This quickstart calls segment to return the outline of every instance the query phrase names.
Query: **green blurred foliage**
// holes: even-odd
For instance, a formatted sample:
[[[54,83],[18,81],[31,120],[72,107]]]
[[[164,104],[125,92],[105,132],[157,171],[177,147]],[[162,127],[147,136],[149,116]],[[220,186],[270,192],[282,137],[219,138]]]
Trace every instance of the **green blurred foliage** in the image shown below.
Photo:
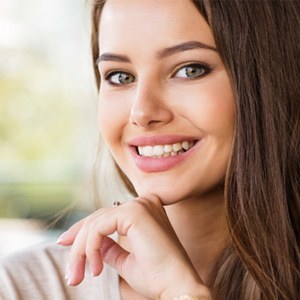
[[[8,21],[1,24],[14,25],[10,33],[9,27],[0,29],[0,217],[14,217],[47,219],[52,217],[77,199],[86,171],[86,160],[91,155],[87,141],[91,139],[87,130],[88,120],[94,118],[85,107],[93,101],[91,96],[93,92],[87,84],[88,79],[86,73],[90,64],[89,55],[85,52],[89,43],[79,35],[82,24],[84,4],[80,1],[65,1],[41,2],[32,0],[25,3],[19,0],[13,4],[9,0],[5,0],[7,12],[12,12]],[[19,12],[18,3],[22,6],[24,13]],[[15,27],[20,29],[14,38]],[[5,14],[0,12],[0,20]],[[2,39],[8,36],[8,42]],[[86,47],[81,46],[85,43]]]
[[[66,184],[51,183],[47,184],[19,183],[12,183],[10,184],[2,185],[2,189],[0,199],[0,217],[21,218],[33,218],[42,220],[46,222],[52,221],[56,213],[61,212],[69,205],[73,195],[70,192],[70,185],[65,183]]]
[[[58,157],[66,153],[66,151],[71,150],[71,144],[67,143],[72,137],[72,129],[75,125],[74,115],[72,115],[72,108],[66,99],[68,96],[60,87],[57,83],[41,70],[30,70],[30,73],[20,73],[16,76],[12,78],[0,78],[1,101],[0,112],[0,154],[1,160],[6,159],[18,159],[31,160],[42,159],[51,155],[52,158]],[[62,141],[65,147],[59,146]],[[47,85],[42,81],[47,79]],[[53,84],[49,84],[50,79]]]
[[[0,110],[0,164],[8,163],[9,172],[0,172],[2,180],[0,184],[0,217],[18,217],[48,219],[72,202],[74,197],[73,190],[76,179],[75,170],[69,167],[75,160],[76,154],[73,150],[76,145],[72,142],[74,138],[73,128],[76,128],[73,111],[68,100],[68,96],[57,83],[53,85],[44,84],[43,80],[50,77],[38,65],[36,70],[31,70],[29,74],[23,72],[11,78],[0,78],[1,101]],[[49,163],[44,167],[38,163],[50,159],[53,163]],[[34,74],[34,78],[29,75]]]

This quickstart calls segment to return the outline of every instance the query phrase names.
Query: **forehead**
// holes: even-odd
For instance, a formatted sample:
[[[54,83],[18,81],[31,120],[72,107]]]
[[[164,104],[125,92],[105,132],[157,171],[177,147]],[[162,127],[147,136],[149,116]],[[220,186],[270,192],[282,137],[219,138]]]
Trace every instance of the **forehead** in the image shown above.
[[[136,51],[145,51],[158,50],[164,47],[169,47],[173,45],[192,40],[200,41],[211,46],[216,46],[214,41],[210,28],[191,0],[108,0],[104,6],[101,17],[99,33],[100,49],[100,53],[114,51],[118,50],[123,51],[129,51],[133,49]]]

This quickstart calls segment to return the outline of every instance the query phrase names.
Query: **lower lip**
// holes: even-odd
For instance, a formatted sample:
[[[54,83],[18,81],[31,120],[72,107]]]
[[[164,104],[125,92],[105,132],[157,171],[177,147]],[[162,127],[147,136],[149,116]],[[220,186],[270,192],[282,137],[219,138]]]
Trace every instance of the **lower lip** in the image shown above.
[[[136,151],[135,147],[131,147],[130,149],[137,167],[141,170],[145,172],[161,172],[169,170],[179,164],[191,155],[195,150],[199,143],[199,141],[197,141],[194,146],[187,151],[181,154],[174,156],[158,158],[154,158],[142,156],[138,155]]]

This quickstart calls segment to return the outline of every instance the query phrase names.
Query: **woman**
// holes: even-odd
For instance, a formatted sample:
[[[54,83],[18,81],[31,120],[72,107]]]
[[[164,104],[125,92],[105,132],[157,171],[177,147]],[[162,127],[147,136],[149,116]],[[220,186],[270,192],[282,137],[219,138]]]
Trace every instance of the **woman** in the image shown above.
[[[128,202],[118,197],[113,207],[103,208],[71,227],[58,241],[63,246],[71,245],[66,276],[68,287],[59,279],[56,283],[70,299],[97,298],[108,283],[119,290],[114,294],[110,291],[100,299],[204,299],[298,299],[300,295],[299,268],[299,93],[299,35],[300,3],[296,1],[190,1],[109,0],[95,2],[93,6],[93,54],[99,94],[99,124],[101,133],[125,184],[134,197]],[[45,278],[61,278],[68,251],[51,247],[42,252],[58,269],[55,276],[48,274],[40,284],[44,285]],[[4,277],[10,287],[18,281],[12,274],[10,266],[7,262]],[[25,257],[14,260],[14,265],[24,263]],[[91,274],[84,272],[87,261]],[[40,293],[47,296],[48,287]]]

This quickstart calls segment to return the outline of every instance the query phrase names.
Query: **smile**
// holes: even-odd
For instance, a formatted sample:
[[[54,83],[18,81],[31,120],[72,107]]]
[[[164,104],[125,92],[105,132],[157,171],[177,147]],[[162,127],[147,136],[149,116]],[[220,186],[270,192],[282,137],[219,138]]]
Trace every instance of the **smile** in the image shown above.
[[[199,139],[195,139],[195,137],[178,136],[170,135],[159,135],[157,136],[147,136],[135,138],[129,141],[129,148],[136,165],[139,169],[145,172],[160,172],[172,169],[187,159],[201,144]]]
[[[163,158],[172,157],[183,154],[184,153],[194,146],[195,142],[193,141],[184,141],[176,143],[172,144],[160,145],[148,146],[150,145],[144,146],[137,146],[136,148],[138,155],[146,157],[157,158]]]

